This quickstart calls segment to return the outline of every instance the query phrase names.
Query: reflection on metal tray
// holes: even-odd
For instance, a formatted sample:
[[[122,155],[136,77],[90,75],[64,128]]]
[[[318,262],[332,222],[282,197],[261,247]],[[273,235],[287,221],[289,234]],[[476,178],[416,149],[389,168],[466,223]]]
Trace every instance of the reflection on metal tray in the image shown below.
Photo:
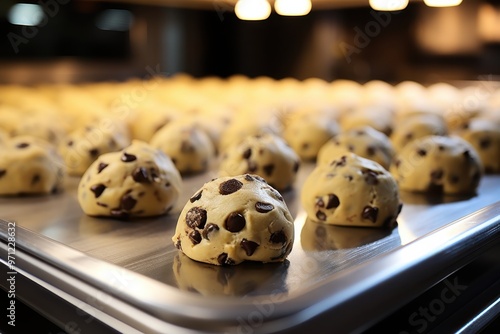
[[[186,328],[216,331],[222,329],[232,331],[240,325],[235,319],[245,319],[259,305],[273,304],[273,311],[255,331],[266,331],[271,328],[285,329],[341,306],[346,310],[356,299],[372,292],[372,288],[385,289],[379,301],[362,307],[376,318],[410,297],[442,274],[444,261],[450,261],[445,267],[459,266],[460,262],[455,257],[466,259],[468,255],[498,239],[498,222],[500,218],[500,176],[485,176],[475,197],[438,201],[432,199],[429,204],[425,197],[402,196],[405,204],[396,228],[392,230],[323,226],[307,220],[299,202],[299,193],[302,183],[314,166],[306,165],[300,171],[295,189],[283,194],[292,214],[295,218],[295,241],[293,250],[285,263],[279,264],[246,263],[232,267],[217,267],[196,262],[179,253],[170,240],[173,235],[178,214],[189,197],[206,181],[214,177],[213,172],[184,179],[184,191],[174,212],[167,216],[128,222],[88,217],[83,214],[77,203],[76,194],[77,178],[70,179],[64,193],[49,197],[0,198],[0,218],[16,221],[19,228],[18,244],[25,257],[26,268],[41,272],[31,273],[46,278],[46,282],[57,286],[61,281],[43,270],[38,261],[50,264],[92,287],[101,289],[125,302],[167,323]],[[120,269],[135,285],[125,291],[109,284],[109,273]],[[389,293],[386,285],[404,276],[412,285],[412,290],[396,284]],[[345,314],[337,320],[351,330],[358,321],[350,322]],[[118,307],[109,305],[108,312],[127,324],[127,317],[111,310]],[[78,295],[74,287],[69,286],[70,294]],[[143,323],[141,328],[156,331]],[[5,238],[5,223],[0,232]],[[213,296],[209,301],[199,296]],[[417,270],[426,265],[427,271]],[[392,304],[381,307],[384,301]],[[471,243],[471,239],[483,241]]]

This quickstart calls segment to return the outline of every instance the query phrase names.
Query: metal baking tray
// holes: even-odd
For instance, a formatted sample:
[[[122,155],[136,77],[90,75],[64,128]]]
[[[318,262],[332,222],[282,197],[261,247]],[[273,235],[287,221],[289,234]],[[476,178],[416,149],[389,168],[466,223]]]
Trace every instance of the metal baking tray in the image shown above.
[[[179,212],[190,196],[205,182],[216,176],[215,172],[184,178],[184,189],[177,206],[169,215],[155,218],[126,221],[87,217],[79,207],[75,193],[80,178],[69,178],[64,192],[51,196],[12,198],[0,198],[0,234],[1,262],[7,266],[7,220],[16,222],[16,270],[25,277],[80,308],[91,310],[94,317],[123,332],[172,333],[205,332],[209,333],[232,332],[240,333],[297,332],[334,324],[338,331],[359,332],[386,316],[477,256],[500,240],[500,176],[484,176],[476,195],[465,198],[439,198],[403,193],[404,206],[395,229],[377,229],[324,226],[308,221],[299,201],[301,185],[314,166],[306,163],[300,170],[294,189],[282,194],[295,220],[295,240],[292,252],[284,263],[274,264],[244,263],[238,266],[220,267],[195,262],[181,254],[171,242]]]

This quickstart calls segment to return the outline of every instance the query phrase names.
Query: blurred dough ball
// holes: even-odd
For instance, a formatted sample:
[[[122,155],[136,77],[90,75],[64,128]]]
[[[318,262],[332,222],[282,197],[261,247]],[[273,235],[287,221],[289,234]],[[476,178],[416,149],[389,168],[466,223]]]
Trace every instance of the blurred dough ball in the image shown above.
[[[431,194],[467,194],[474,193],[480,182],[483,168],[477,152],[469,143],[458,137],[427,136],[418,139],[406,145],[393,161],[390,170],[396,179],[401,190],[413,192],[423,192]]]
[[[159,149],[172,159],[173,162],[181,174],[186,174],[205,172],[210,166],[215,157],[215,151],[212,142],[206,133],[201,129],[194,125],[176,121],[168,124],[155,133],[150,142],[151,146]]]
[[[394,225],[401,210],[402,205],[400,201],[398,187],[392,175],[379,164],[375,162],[358,156],[352,153],[347,153],[328,164],[318,165],[306,179],[303,186],[300,199],[309,219],[326,224],[349,226],[376,227],[389,227]]]
[[[289,119],[285,122],[283,136],[286,141],[299,156],[302,160],[307,161],[315,160],[321,147],[331,138],[339,133],[340,129],[336,121],[330,115],[326,115],[323,113],[304,113],[292,114]]]
[[[364,126],[369,126],[376,130],[381,132],[389,136],[391,134],[393,127],[392,121],[393,115],[391,110],[383,106],[374,106],[370,107],[366,107],[356,110],[351,113],[344,115],[340,120],[340,124],[343,131]]]
[[[29,136],[20,136],[9,139],[0,149],[0,195],[50,194],[62,189],[64,178],[64,168],[62,160],[60,156],[53,145],[41,139]]]
[[[500,126],[493,123],[488,120],[482,119],[472,119],[468,124],[467,128],[459,133],[459,135],[473,146],[478,154],[484,167],[485,172],[491,174],[496,173],[500,173]]]
[[[102,154],[119,151],[130,144],[130,138],[126,126],[122,123],[114,119],[103,117],[100,122],[95,122],[74,131],[67,136],[59,145],[59,150],[64,160],[69,175],[80,176],[84,174],[89,166]]]
[[[157,131],[178,117],[179,111],[170,107],[163,106],[158,104],[141,106],[134,110],[132,114],[130,125],[131,137],[138,140],[149,142]]]
[[[12,136],[19,136],[26,135],[31,136],[42,139],[51,143],[57,145],[64,135],[64,130],[60,125],[60,117],[59,119],[54,116],[52,117],[45,117],[40,115],[40,116],[23,117],[22,119],[13,130],[11,133]]]
[[[401,151],[407,144],[415,140],[429,135],[446,136],[448,133],[446,124],[442,117],[435,114],[425,113],[413,114],[408,116],[399,122],[400,124],[396,127],[391,135],[391,140],[394,147],[397,152]]]
[[[239,145],[235,146],[228,150],[220,165],[219,170],[221,176],[233,176],[247,173],[256,174],[262,177],[273,187],[280,191],[290,189],[293,185],[299,168],[300,160],[296,153],[286,143],[282,138],[272,134],[266,134],[248,137],[242,141]]]
[[[366,126],[364,127],[354,128],[340,133],[323,145],[318,154],[317,164],[326,164],[346,153],[351,152],[357,155],[374,161],[378,163],[387,170],[395,153],[389,138],[384,134],[370,127]]]

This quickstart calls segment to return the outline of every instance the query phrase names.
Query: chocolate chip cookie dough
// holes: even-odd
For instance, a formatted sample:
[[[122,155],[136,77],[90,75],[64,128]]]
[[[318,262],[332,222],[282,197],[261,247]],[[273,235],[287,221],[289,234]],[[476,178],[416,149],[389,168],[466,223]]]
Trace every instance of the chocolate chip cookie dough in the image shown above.
[[[62,159],[53,146],[49,143],[40,139],[28,136],[18,136],[6,140],[1,146],[0,153],[0,195],[50,194],[56,192],[61,189],[63,184],[65,171]]]
[[[360,157],[352,153],[347,153],[328,164],[318,165],[308,177],[305,182],[301,194],[301,202],[309,218],[314,221],[327,224],[346,226],[381,227],[385,226],[389,227],[394,225],[402,207],[396,182],[389,172],[376,162]]]
[[[391,140],[397,152],[401,151],[407,144],[415,140],[423,137],[432,135],[441,136],[446,136],[448,132],[446,124],[443,118],[437,115],[428,113],[423,113],[419,114],[412,114],[401,120],[391,135]]]
[[[106,216],[123,219],[134,217],[156,216],[169,212],[177,201],[181,188],[182,183],[180,175],[170,159],[162,152],[141,141],[134,140],[132,145],[118,152],[114,152],[101,155],[89,168],[83,176],[78,187],[78,201],[83,211],[89,216]]]
[[[175,234],[172,239],[177,248],[190,258],[197,261],[219,265],[235,265],[244,261],[271,262],[282,262],[291,251],[294,237],[293,219],[280,193],[270,186],[260,176],[247,174],[231,177],[222,177],[207,183],[192,196],[183,209],[178,220]]]
[[[398,183],[401,190],[434,194],[469,194],[474,193],[480,182],[483,168],[476,150],[464,140],[458,137],[427,136],[414,141],[404,147],[395,159],[390,169]]]
[[[234,146],[226,152],[219,169],[220,176],[231,176],[240,175],[246,173],[256,174],[262,177],[273,187],[281,191],[288,189],[292,186],[296,178],[300,163],[299,158],[292,148],[288,146],[282,138],[272,134],[261,135],[248,137],[238,146]]]
[[[317,163],[320,164],[328,163],[346,153],[351,152],[368,159],[375,161],[388,170],[392,159],[395,153],[391,143],[386,135],[370,127],[366,126],[352,129],[341,133],[331,139],[323,145],[318,154]]]

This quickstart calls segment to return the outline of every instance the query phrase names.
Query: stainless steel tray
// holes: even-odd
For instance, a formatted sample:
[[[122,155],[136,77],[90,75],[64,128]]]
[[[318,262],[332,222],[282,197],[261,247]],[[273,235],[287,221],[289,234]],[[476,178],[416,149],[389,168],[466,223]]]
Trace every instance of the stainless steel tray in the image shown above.
[[[77,306],[91,308],[97,318],[117,328],[147,332],[229,332],[252,333],[300,330],[301,326],[312,328],[333,322],[338,330],[359,331],[380,319],[468,262],[476,255],[500,241],[500,176],[485,176],[476,196],[468,198],[431,198],[403,193],[404,207],[395,230],[336,227],[328,227],[320,234],[316,233],[318,225],[307,220],[298,200],[301,185],[314,166],[306,164],[301,170],[294,190],[283,194],[295,220],[296,238],[292,252],[284,264],[266,264],[246,263],[232,267],[218,267],[194,262],[178,252],[171,242],[178,214],[189,197],[206,181],[214,177],[214,172],[184,179],[184,191],[174,212],[167,216],[126,222],[88,217],[83,214],[76,200],[77,177],[69,179],[64,193],[48,197],[0,198],[0,218],[16,222],[16,239],[18,254],[17,270],[26,277]],[[5,242],[7,235],[7,224],[4,220],[0,225],[0,238]],[[6,251],[1,254],[1,261],[6,264]]]

